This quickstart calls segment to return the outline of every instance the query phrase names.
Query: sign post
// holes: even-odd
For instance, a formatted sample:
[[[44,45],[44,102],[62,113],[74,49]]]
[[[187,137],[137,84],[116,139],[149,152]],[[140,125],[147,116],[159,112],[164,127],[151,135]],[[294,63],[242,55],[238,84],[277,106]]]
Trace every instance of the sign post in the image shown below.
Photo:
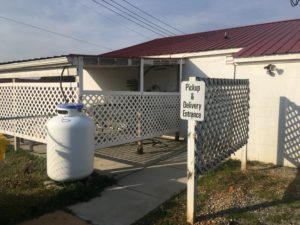
[[[194,225],[195,215],[195,205],[196,185],[195,162],[195,152],[196,148],[195,143],[195,133],[196,121],[204,121],[204,111],[205,89],[205,83],[202,81],[196,81],[196,77],[190,77],[189,81],[185,81],[181,82],[181,100],[180,117],[184,120],[188,120],[188,139],[187,174],[187,222]]]

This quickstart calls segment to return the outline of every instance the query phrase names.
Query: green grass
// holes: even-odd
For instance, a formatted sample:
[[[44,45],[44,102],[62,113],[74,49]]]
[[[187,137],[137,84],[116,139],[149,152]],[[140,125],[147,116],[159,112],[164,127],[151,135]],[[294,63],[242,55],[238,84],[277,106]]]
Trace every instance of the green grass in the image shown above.
[[[241,172],[240,167],[240,162],[235,160],[230,160],[221,165],[216,169],[207,173],[199,179],[198,183],[196,199],[196,206],[197,224],[249,224],[253,225],[270,224],[296,224],[300,216],[300,197],[299,190],[300,180],[299,169],[296,178],[286,177],[283,170],[270,164],[263,164],[256,162],[249,162],[250,169],[246,172]],[[135,225],[167,225],[169,224],[186,225],[186,192],[182,193],[174,197],[135,223]]]
[[[0,162],[0,224],[3,225],[7,224],[8,225],[15,224],[19,222],[36,217],[44,213],[59,209],[74,203],[81,201],[86,201],[92,197],[100,194],[101,191],[106,187],[113,184],[114,180],[105,176],[101,176],[93,173],[89,178],[79,181],[60,184],[49,185],[47,186],[43,183],[49,179],[46,174],[46,161],[44,158],[38,157],[24,151],[13,151],[10,149],[6,155],[6,159]]]

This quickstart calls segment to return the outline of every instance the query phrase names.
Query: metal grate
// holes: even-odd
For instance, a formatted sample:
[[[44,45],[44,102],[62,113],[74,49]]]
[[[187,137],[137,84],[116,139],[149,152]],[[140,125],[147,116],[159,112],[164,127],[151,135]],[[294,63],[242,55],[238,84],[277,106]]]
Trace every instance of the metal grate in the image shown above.
[[[87,114],[95,121],[97,129],[96,138],[96,147],[108,147],[154,137],[179,130],[180,122],[179,116],[180,98],[179,93],[150,93],[128,92],[118,92],[84,91],[82,101],[85,105]]]
[[[173,140],[169,140],[157,138],[146,140],[143,142],[144,154],[136,154],[136,143],[131,143],[113,147],[98,149],[100,150],[96,150],[96,155],[102,158],[106,159],[110,159],[121,162],[125,163],[131,167],[137,167],[149,165],[167,158],[175,154],[179,154],[179,152],[186,152],[186,145],[184,142],[180,142]]]
[[[0,132],[36,141],[45,143],[46,132],[45,131],[45,122],[53,115],[55,115],[56,105],[64,101],[59,85],[53,83],[49,84],[41,83],[8,83],[0,85],[0,116],[1,120],[0,125]],[[77,101],[77,87],[76,83],[63,84],[63,88],[69,102],[73,102]]]
[[[226,158],[246,144],[248,140],[249,110],[249,80],[217,79],[202,79],[206,84],[205,107],[205,114],[203,122],[197,122],[196,129],[196,170],[198,175],[216,166]]]

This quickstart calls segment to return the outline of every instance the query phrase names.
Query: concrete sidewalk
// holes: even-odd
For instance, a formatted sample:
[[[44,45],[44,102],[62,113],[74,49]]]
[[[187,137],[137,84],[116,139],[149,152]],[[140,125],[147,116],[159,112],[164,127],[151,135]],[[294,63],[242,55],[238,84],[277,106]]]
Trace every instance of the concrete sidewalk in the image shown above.
[[[95,198],[85,203],[81,203],[68,208],[77,216],[84,220],[89,221],[93,224],[102,225],[129,225],[141,218],[174,195],[180,192],[186,188],[186,151],[172,156],[169,159],[159,162],[155,165],[147,167],[124,177],[119,180],[118,185],[108,189],[102,193],[101,197]]]
[[[173,157],[156,165],[145,168],[139,171],[126,176],[120,180],[117,185],[103,192],[101,197],[95,198],[88,202],[79,204],[69,207],[72,212],[79,217],[85,220],[90,221],[94,224],[103,225],[127,225],[131,224],[145,215],[173,196],[186,188],[186,175],[185,152]],[[177,162],[179,158],[182,162]]]
[[[186,188],[186,144],[183,142],[177,142],[163,139],[159,146],[156,146],[151,143],[144,146],[145,154],[141,155],[136,155],[136,145],[124,145],[100,151],[98,151],[98,157],[95,157],[95,161],[94,166],[96,171],[113,176],[118,180],[118,184],[102,192],[100,197],[94,198],[87,202],[81,203],[68,207],[66,211],[71,211],[72,213],[61,211],[47,214],[39,218],[20,224],[21,225],[26,225],[47,224],[51,225],[62,224],[72,224],[85,225],[89,224],[106,225],[130,225],[147,214],[174,195],[180,192]]]

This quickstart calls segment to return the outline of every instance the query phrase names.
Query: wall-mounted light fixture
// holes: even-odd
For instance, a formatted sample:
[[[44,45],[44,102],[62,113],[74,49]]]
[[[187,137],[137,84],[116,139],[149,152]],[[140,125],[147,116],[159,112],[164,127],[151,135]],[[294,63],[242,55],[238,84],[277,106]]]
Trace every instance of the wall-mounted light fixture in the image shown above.
[[[274,64],[269,64],[263,68],[266,69],[268,74],[269,74],[269,75],[274,77],[275,76],[275,72],[277,68],[276,67]]]

